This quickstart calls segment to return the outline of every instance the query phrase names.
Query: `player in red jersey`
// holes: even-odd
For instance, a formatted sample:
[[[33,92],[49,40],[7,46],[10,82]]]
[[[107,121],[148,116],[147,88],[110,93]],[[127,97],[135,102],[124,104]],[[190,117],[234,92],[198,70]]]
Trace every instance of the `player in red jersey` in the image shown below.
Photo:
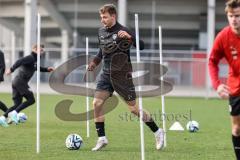
[[[216,89],[219,96],[224,99],[229,99],[229,104],[231,117],[232,129],[232,140],[236,156],[238,160],[240,160],[240,0],[229,0],[226,4],[225,11],[228,19],[229,25],[222,29],[222,31],[218,34],[216,38],[210,55],[209,62],[209,70],[212,83],[214,89]],[[219,72],[219,61],[223,58],[225,58],[229,66],[229,70],[227,84],[224,84],[220,82],[218,74]]]

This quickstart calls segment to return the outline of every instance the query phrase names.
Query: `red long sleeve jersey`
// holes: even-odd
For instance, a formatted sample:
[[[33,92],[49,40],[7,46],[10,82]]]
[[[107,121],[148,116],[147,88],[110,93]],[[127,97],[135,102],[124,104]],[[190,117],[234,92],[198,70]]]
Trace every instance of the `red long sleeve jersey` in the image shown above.
[[[220,82],[218,74],[219,73],[219,69],[218,65],[220,60],[224,57],[227,61],[229,66],[229,70],[227,84],[230,88],[230,95],[237,96],[235,95],[240,95],[240,43],[240,36],[236,35],[231,29],[230,26],[227,26],[218,34],[214,42],[214,44],[211,53],[210,52],[209,62],[208,67],[209,65],[209,70],[212,83],[214,89],[217,89],[221,82]]]

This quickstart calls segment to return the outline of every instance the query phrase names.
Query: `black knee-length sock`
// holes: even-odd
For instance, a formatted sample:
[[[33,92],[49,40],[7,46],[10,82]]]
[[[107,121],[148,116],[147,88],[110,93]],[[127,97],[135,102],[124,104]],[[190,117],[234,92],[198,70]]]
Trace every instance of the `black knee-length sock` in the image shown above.
[[[237,160],[240,160],[240,136],[237,137],[237,136],[232,135],[232,140],[235,153]]]

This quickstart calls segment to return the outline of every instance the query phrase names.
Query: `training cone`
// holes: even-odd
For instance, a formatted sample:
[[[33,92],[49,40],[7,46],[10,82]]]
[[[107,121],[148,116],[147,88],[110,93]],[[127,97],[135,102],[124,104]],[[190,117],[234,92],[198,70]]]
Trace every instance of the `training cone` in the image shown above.
[[[178,122],[174,122],[173,124],[169,129],[169,130],[174,131],[184,131],[184,129],[181,124],[177,121]]]

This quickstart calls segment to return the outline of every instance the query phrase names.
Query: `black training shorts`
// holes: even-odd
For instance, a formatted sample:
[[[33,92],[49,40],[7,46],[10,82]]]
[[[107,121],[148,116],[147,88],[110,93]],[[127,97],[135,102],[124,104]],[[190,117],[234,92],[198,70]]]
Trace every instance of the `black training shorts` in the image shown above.
[[[230,113],[232,116],[236,116],[240,115],[240,96],[230,96],[229,99],[229,107]]]
[[[114,77],[111,77],[110,74],[101,73],[101,74],[98,80],[97,84],[96,91],[99,91],[104,90],[110,92],[111,96],[114,91],[115,91],[126,101],[132,101],[136,99],[136,97],[135,88],[133,83],[131,79],[125,80]]]

